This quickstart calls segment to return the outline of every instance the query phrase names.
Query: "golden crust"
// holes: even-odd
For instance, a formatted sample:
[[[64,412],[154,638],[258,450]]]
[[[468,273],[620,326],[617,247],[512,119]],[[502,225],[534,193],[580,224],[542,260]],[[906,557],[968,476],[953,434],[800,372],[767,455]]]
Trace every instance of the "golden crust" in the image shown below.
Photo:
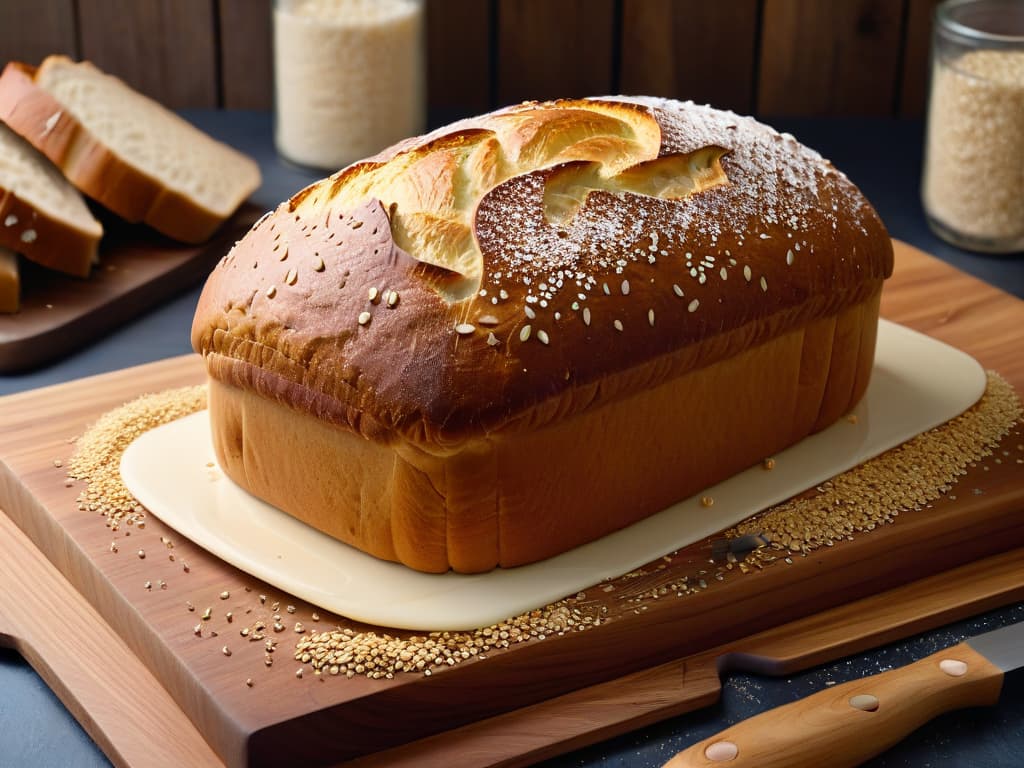
[[[17,254],[6,248],[0,247],[0,313],[17,313],[20,303],[20,281],[17,258]]]
[[[102,226],[96,221],[94,231],[81,230],[66,220],[38,209],[18,196],[15,191],[0,188],[0,247],[8,248],[43,266],[78,277],[87,277],[98,258],[99,243],[102,235]]]
[[[409,442],[440,456],[496,432],[533,430],[705,367],[867,300],[892,269],[892,246],[878,217],[853,185],[818,155],[751,119],[688,104],[650,100],[644,103],[575,101],[520,105],[404,142],[304,190],[258,223],[213,272],[204,290],[193,324],[192,345],[207,357],[211,376],[385,443]],[[693,165],[687,178],[663,185],[657,178],[662,157]],[[642,367],[649,372],[640,382],[630,373]]]

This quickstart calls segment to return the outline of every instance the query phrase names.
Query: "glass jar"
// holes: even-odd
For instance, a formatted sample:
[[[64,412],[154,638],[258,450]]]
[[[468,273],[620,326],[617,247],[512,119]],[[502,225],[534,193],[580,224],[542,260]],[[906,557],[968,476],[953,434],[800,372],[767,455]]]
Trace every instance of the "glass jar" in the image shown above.
[[[922,196],[927,220],[935,233],[955,245],[972,250],[1004,254],[1024,250],[1024,3],[1019,0],[946,0],[936,10],[933,30],[931,79]]]
[[[403,138],[422,133],[425,128],[425,25],[423,0],[273,0],[273,22],[275,107],[275,144],[280,155],[296,164],[333,171],[373,154]]]

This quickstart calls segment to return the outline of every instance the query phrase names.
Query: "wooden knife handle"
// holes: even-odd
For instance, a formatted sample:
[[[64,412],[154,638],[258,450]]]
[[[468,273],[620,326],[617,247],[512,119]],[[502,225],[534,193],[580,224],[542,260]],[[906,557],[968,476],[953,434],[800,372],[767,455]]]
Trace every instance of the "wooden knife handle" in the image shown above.
[[[826,689],[798,701],[761,713],[688,748],[668,761],[663,768],[703,767],[708,768],[791,768],[799,766],[834,767],[855,766],[890,747],[938,714],[960,708],[995,704],[1002,688],[1003,672],[963,642],[907,666]]]

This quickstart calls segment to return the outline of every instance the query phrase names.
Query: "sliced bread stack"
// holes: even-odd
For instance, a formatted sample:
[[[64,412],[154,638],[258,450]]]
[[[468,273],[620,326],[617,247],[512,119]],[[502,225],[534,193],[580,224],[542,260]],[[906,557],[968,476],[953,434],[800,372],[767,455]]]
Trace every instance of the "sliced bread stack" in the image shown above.
[[[34,169],[18,188],[31,188],[36,195],[26,207],[8,212],[10,194],[3,193],[0,224],[12,214],[19,223],[64,211],[61,241],[53,231],[43,238],[44,229],[34,226],[35,236],[20,228],[13,240],[0,233],[0,244],[44,265],[79,276],[87,275],[102,231],[79,196],[76,207],[70,201],[77,193],[67,185],[56,187],[53,180],[64,181],[61,174],[79,190],[129,222],[143,222],[172,239],[194,244],[208,239],[260,184],[260,172],[254,160],[210,137],[164,107],[87,62],[75,62],[63,56],[50,56],[37,68],[11,61],[0,76],[0,120],[36,148],[18,147],[21,159],[27,151],[36,155]],[[8,161],[0,157],[0,186],[8,193],[15,191],[4,183]],[[0,152],[14,139],[5,129]],[[92,249],[78,242],[88,233]],[[20,193],[12,200],[25,201]]]

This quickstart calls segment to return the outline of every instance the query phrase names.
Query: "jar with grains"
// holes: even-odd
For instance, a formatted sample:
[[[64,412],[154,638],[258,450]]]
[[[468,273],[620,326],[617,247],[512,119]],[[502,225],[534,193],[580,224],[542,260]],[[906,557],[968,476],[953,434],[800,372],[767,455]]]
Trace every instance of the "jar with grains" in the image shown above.
[[[333,171],[373,154],[403,138],[422,133],[425,128],[425,33],[423,0],[274,0],[273,21],[275,108],[275,144],[282,157],[299,164]]]
[[[932,45],[932,64],[922,201],[930,226],[941,238],[966,249],[1004,254],[1024,250],[1024,0],[948,0],[936,8]]]

